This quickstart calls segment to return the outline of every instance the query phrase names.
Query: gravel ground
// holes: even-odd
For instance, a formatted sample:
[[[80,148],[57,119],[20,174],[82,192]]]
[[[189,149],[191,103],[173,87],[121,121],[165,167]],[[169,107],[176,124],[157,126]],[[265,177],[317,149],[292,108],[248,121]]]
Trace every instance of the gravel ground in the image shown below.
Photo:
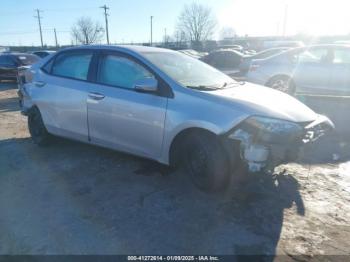
[[[225,192],[216,195],[202,193],[195,188],[181,170],[173,173],[153,162],[116,152],[58,138],[50,147],[41,148],[34,145],[29,137],[26,125],[26,118],[19,113],[15,86],[1,83],[0,92],[0,254],[221,254],[269,254],[287,255],[291,258],[308,260],[316,255],[350,255],[350,147],[346,139],[340,139],[336,135],[308,148],[300,162],[279,167],[275,175],[247,175],[245,179],[234,184]]]

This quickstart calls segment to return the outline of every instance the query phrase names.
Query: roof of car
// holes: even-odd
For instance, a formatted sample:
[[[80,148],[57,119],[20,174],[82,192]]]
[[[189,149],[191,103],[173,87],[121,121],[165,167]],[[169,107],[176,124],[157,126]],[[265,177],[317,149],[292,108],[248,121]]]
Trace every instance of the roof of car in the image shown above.
[[[312,45],[301,47],[291,48],[287,50],[286,51],[279,54],[277,54],[277,56],[281,55],[288,54],[300,51],[301,50],[307,50],[311,48],[320,48],[324,47],[328,48],[332,47],[345,48],[350,48],[350,46],[349,45],[339,44],[320,44],[316,45]]]
[[[222,52],[231,53],[235,53],[240,55],[244,55],[238,50],[234,49],[218,49],[213,51],[209,54],[224,53]]]
[[[20,56],[24,56],[33,55],[31,54],[25,53],[15,52],[0,52],[0,55],[5,55]]]
[[[84,45],[82,46],[73,47],[69,48],[63,50],[67,50],[86,49],[109,49],[119,51],[129,51],[137,53],[156,52],[176,52],[174,51],[169,49],[152,47],[147,46],[129,45]]]
[[[31,52],[33,53],[42,52],[54,53],[57,51],[51,50],[38,50],[36,51]]]
[[[349,48],[349,45],[343,44],[318,44],[314,45],[311,45],[302,47],[298,47],[294,49],[307,49],[311,48],[324,47],[334,47]]]

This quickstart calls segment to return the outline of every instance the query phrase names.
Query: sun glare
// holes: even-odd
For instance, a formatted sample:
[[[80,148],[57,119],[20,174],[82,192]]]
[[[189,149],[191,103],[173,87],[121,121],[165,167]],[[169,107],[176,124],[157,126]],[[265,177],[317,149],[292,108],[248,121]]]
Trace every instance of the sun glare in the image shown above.
[[[305,1],[299,0],[284,0],[286,1],[274,0],[257,1],[251,0],[235,0],[219,14],[219,22],[221,26],[232,27],[238,35],[255,35],[259,36],[270,35],[285,35],[305,34],[318,36],[319,35],[331,35],[346,34],[350,33],[350,19],[348,12],[350,5],[350,1],[340,0],[326,1],[312,0]]]

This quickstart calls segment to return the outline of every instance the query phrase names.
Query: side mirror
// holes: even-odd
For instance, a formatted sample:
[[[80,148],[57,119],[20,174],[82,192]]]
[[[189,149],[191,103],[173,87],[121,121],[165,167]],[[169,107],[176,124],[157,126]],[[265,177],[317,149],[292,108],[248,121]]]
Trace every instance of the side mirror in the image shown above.
[[[152,93],[159,91],[158,90],[158,81],[154,78],[145,78],[137,80],[135,84],[134,85],[134,89],[139,92]]]

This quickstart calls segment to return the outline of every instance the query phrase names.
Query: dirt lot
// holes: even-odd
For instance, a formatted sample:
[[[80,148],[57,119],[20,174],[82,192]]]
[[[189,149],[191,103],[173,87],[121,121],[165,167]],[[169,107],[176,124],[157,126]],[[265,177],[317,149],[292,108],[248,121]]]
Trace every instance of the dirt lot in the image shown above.
[[[261,174],[250,175],[238,185],[233,185],[225,192],[219,195],[209,195],[196,190],[183,171],[171,173],[155,163],[116,152],[58,138],[54,144],[46,148],[41,148],[34,145],[29,137],[26,125],[26,118],[20,115],[14,85],[1,84],[0,92],[0,254],[199,254],[286,254],[290,257],[301,254],[307,259],[317,254],[350,255],[350,146],[345,139],[325,139],[319,144],[309,148],[299,164],[292,164],[279,168],[280,172],[273,177]]]

